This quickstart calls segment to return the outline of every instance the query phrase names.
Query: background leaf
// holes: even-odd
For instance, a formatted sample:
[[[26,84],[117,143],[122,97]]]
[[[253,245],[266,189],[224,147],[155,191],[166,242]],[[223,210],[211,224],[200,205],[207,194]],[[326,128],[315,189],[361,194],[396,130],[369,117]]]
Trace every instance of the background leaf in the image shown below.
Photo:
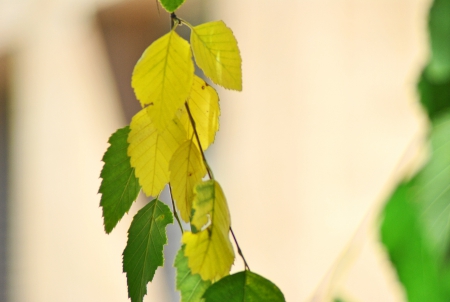
[[[411,180],[399,186],[388,202],[383,212],[384,218],[381,227],[382,242],[387,248],[390,258],[396,269],[400,280],[405,287],[409,301],[450,301],[449,288],[449,282],[450,230],[450,136],[450,114],[447,113],[434,120],[430,139],[432,147],[430,160],[422,170]]]
[[[418,87],[420,92],[421,102],[431,118],[445,110],[450,108],[450,17],[450,1],[446,0],[435,0],[432,5],[430,10],[428,27],[429,29],[431,49],[431,57],[427,67],[423,71]]]
[[[420,101],[430,117],[432,119],[437,115],[441,114],[444,111],[450,109],[450,79],[443,81],[436,81],[429,77],[428,73],[424,71],[421,76],[420,80],[418,84],[418,88],[420,95]]]
[[[256,274],[249,271],[244,271],[223,278],[209,287],[204,295],[205,302],[222,302],[224,301],[231,302],[284,302],[285,300],[284,296],[277,286],[270,281]]]
[[[213,82],[226,88],[241,91],[242,89],[242,74],[241,67],[242,61],[236,39],[231,30],[227,27],[223,21],[213,21],[196,26],[192,29],[191,36],[191,43],[197,65],[203,70],[206,76],[210,78]]]
[[[162,6],[169,12],[173,12],[177,9],[183,4],[185,0],[159,0]]]
[[[188,42],[183,39],[173,30],[171,32],[163,36],[153,43],[146,49],[134,68],[132,76],[132,83],[137,99],[141,102],[142,106],[147,105],[155,108],[149,112],[156,128],[161,132],[172,121],[178,108],[184,104],[190,93],[193,81],[194,69],[191,50]]]
[[[164,261],[163,254],[163,247],[167,242],[166,231],[166,227],[169,223],[173,223],[173,217],[170,209],[163,203],[156,199],[154,199],[137,213],[134,217],[128,232],[128,239],[126,247],[123,253],[123,270],[127,273],[128,294],[132,302],[142,301],[144,296],[147,292],[146,287],[148,282],[152,281],[156,270],[158,266],[163,266]]]
[[[189,267],[194,274],[200,274],[203,280],[217,280],[228,274],[235,257],[233,248],[229,239],[230,218],[227,204],[222,190],[219,184],[214,180],[211,180],[198,184],[195,189],[196,194],[193,204],[193,213],[191,221],[193,232],[183,232],[182,241],[186,245],[185,250],[185,254],[188,258]],[[208,227],[202,231],[201,229],[206,226]],[[209,219],[210,225],[207,225]]]
[[[204,300],[202,297],[207,288],[210,286],[211,282],[202,280],[199,274],[193,274],[189,268],[188,263],[188,259],[184,255],[184,244],[177,254],[174,265],[177,270],[176,284],[176,288],[180,291],[181,295],[181,302],[203,302]]]
[[[147,196],[157,196],[162,190],[169,180],[169,163],[172,156],[182,142],[183,143],[187,138],[186,133],[183,127],[177,118],[171,121],[166,129],[161,132],[157,130],[148,113],[148,111],[154,110],[150,107],[147,107],[136,114],[133,118],[130,125],[131,132],[128,137],[129,146],[128,153],[131,159],[131,166],[136,169],[135,173],[138,178],[143,190]]]
[[[109,146],[103,157],[104,165],[101,174],[102,182],[99,191],[102,195],[100,205],[103,209],[104,225],[106,233],[110,233],[120,220],[129,210],[132,204],[136,199],[141,188],[138,180],[135,176],[135,172],[130,163],[130,159],[127,154],[128,145],[127,140],[130,130],[128,126],[117,130],[109,139]]]
[[[192,202],[194,198],[194,188],[202,179],[206,173],[206,169],[201,154],[193,140],[188,140],[179,146],[177,150],[173,155],[169,165],[170,173],[170,181],[172,188],[172,193],[178,209],[183,220],[189,223],[190,219],[192,206]]]
[[[429,26],[431,49],[431,59],[427,71],[429,77],[434,81],[441,82],[450,80],[450,5],[450,1],[446,0],[435,0],[430,10],[429,21]]]

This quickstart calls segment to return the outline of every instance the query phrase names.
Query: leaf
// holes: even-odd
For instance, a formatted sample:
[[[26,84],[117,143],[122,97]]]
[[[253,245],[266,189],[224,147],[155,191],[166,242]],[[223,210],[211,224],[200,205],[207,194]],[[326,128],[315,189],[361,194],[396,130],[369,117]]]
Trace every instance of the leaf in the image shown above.
[[[203,281],[199,274],[192,274],[189,268],[188,263],[188,259],[184,255],[184,244],[180,249],[176,257],[174,265],[177,269],[176,284],[176,288],[180,291],[181,295],[181,302],[203,302],[202,296],[211,283],[210,281]]]
[[[202,149],[205,150],[214,142],[215,136],[219,128],[219,114],[220,116],[219,99],[216,90],[210,86],[202,79],[196,76],[195,75],[192,89],[188,101],[190,111],[195,122],[195,126],[199,137]],[[181,116],[179,117],[184,126],[190,138],[193,133],[193,128],[186,110],[183,107]]]
[[[228,274],[235,257],[233,248],[229,239],[230,218],[227,204],[222,190],[219,184],[213,180],[200,183],[196,186],[195,191],[196,195],[193,202],[193,213],[191,221],[193,232],[183,232],[182,241],[186,245],[185,250],[185,256],[189,259],[188,263],[191,270],[194,274],[200,274],[203,280],[208,280],[215,281]]]
[[[434,81],[442,82],[450,80],[450,5],[450,1],[446,0],[435,0],[430,10],[429,23],[429,27],[431,47],[431,58],[430,63],[427,69],[428,76]]]
[[[172,186],[172,193],[178,209],[183,220],[189,223],[192,207],[192,203],[194,196],[194,188],[202,179],[206,173],[206,169],[198,147],[194,144],[192,140],[188,140],[182,144],[173,155],[169,165],[170,175],[170,182]]]
[[[183,39],[173,30],[171,32],[158,39],[145,50],[142,56],[137,63],[132,74],[132,83],[137,99],[141,102],[142,106],[147,105],[155,108],[149,112],[157,130],[162,131],[172,121],[178,108],[184,104],[190,93],[193,81],[194,69],[192,58],[192,54],[188,42]]]
[[[447,113],[436,118],[432,125],[431,139],[431,158],[424,168],[411,180],[409,184],[411,197],[412,201],[419,205],[420,212],[425,225],[425,234],[431,241],[432,248],[437,250],[443,258],[450,245],[450,141],[450,114],[448,110]]]
[[[248,271],[244,271],[226,277],[211,285],[204,294],[205,302],[221,302],[225,301],[230,302],[284,302],[285,300],[284,296],[277,286],[270,281],[257,274]]]
[[[231,30],[227,27],[223,21],[215,21],[199,25],[192,28],[191,37],[191,43],[196,63],[213,82],[226,88],[241,91],[242,89],[242,76],[241,65],[242,61],[236,39]]]
[[[162,6],[169,12],[173,12],[181,6],[185,1],[186,0],[159,0]]]
[[[128,294],[132,302],[142,301],[144,296],[147,292],[146,287],[148,282],[152,281],[156,270],[158,266],[163,266],[164,261],[163,254],[163,246],[167,243],[166,230],[166,226],[173,222],[173,217],[170,209],[163,203],[156,199],[154,199],[138,212],[134,217],[128,232],[128,239],[126,247],[123,253],[123,268],[127,275]]]
[[[420,80],[418,84],[418,88],[420,95],[420,100],[431,119],[440,114],[445,110],[450,109],[450,79],[446,81],[442,82],[436,81],[431,78],[430,77],[427,72],[424,71],[421,76]]]
[[[130,159],[127,154],[127,146],[128,148],[127,138],[130,130],[128,126],[117,130],[109,139],[109,146],[103,157],[104,165],[101,174],[102,182],[99,191],[102,195],[100,205],[103,209],[104,225],[106,233],[110,233],[121,219],[129,210],[132,204],[136,199],[141,188],[138,180],[135,176],[135,172],[130,163]]]
[[[381,240],[386,247],[391,261],[396,268],[399,279],[405,287],[408,297],[408,301],[413,302],[428,301],[432,302],[439,301],[446,301],[440,286],[440,277],[438,263],[426,241],[426,238],[423,233],[423,227],[420,222],[420,212],[417,206],[411,199],[408,184],[402,184],[397,189],[384,209],[384,216],[381,228]]]
[[[179,146],[182,143],[187,139],[186,132],[176,117],[163,132],[159,132],[152,121],[148,112],[154,109],[148,107],[143,109],[134,116],[130,125],[131,130],[128,139],[129,144],[128,151],[130,158],[131,166],[135,168],[135,173],[138,178],[143,190],[147,196],[157,196],[162,190],[169,180],[169,163],[172,156]]]
[[[436,118],[433,124],[431,135],[431,157],[429,161],[419,173],[409,181],[399,186],[388,202],[384,210],[384,217],[381,227],[381,233],[382,241],[389,253],[390,258],[396,269],[400,280],[405,287],[409,301],[450,301],[449,284],[449,265],[448,258],[450,254],[450,145],[450,114],[447,113]]]

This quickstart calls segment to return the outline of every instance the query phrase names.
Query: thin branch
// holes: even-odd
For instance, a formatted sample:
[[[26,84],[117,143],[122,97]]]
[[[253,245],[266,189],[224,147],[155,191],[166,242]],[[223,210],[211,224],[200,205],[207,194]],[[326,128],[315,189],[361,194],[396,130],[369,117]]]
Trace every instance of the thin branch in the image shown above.
[[[210,179],[214,179],[214,176],[210,167],[208,163],[204,154],[203,148],[202,148],[200,140],[196,129],[196,125],[194,120],[193,118],[187,102],[186,101],[185,105],[191,124],[192,125],[194,134],[198,143],[202,158],[207,169],[208,174]]]
[[[243,260],[245,267],[245,269],[250,271],[250,269],[248,263],[247,263],[245,258],[239,245],[235,235],[231,227],[230,226],[230,231],[235,242],[238,252],[238,253],[241,257]]]
[[[201,154],[205,165],[207,169],[208,173],[210,179],[214,179],[212,172],[208,164],[202,148],[200,140],[196,129],[196,125],[191,113],[187,102],[186,101],[185,105],[190,121],[192,125],[195,136],[198,143]],[[242,252],[239,245],[235,235],[231,227],[230,226],[230,231],[235,242],[238,252],[238,253],[244,261],[245,269],[250,271],[250,269]]]
[[[172,193],[171,185],[169,183],[169,193],[170,191],[171,200],[173,208],[173,213],[177,221],[181,231],[181,233],[182,235],[184,231],[180,220],[177,212],[176,209]]]

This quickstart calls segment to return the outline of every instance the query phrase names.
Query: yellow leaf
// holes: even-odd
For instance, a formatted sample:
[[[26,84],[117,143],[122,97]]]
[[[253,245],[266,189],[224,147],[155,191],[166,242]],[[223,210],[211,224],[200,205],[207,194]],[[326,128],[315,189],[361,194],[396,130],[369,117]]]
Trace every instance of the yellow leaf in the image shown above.
[[[224,237],[220,232],[208,228],[198,233],[184,232],[182,239],[182,243],[186,244],[185,252],[185,256],[188,257],[188,264],[193,274],[199,274],[203,280],[208,280],[215,281],[227,275],[228,275],[235,258],[233,248],[228,237]]]
[[[185,256],[189,258],[188,263],[193,274],[199,273],[203,280],[217,280],[229,273],[231,266],[234,261],[234,251],[229,238],[230,216],[226,200],[220,185],[214,180],[210,180],[199,184],[195,188],[195,195],[193,203],[193,215],[191,220],[191,224],[196,233],[186,232],[183,234],[182,241],[186,245],[185,252]],[[200,230],[206,226],[206,229]],[[211,223],[207,226],[208,221]]]
[[[160,131],[164,129],[174,117],[177,109],[183,105],[189,95],[193,82],[194,68],[191,50],[188,42],[183,39],[173,30],[171,32],[163,36],[153,43],[146,49],[134,68],[132,76],[132,83],[137,99],[141,102],[142,106],[149,105],[155,107],[150,113],[155,125]]]
[[[181,143],[183,143],[187,138],[186,132],[177,118],[173,119],[165,130],[161,132],[157,130],[150,117],[149,111],[153,110],[152,106],[143,109],[134,116],[130,125],[131,130],[128,137],[128,155],[130,158],[131,167],[135,168],[135,173],[143,190],[147,196],[157,196],[169,181],[169,162],[173,154]]]
[[[172,188],[172,193],[178,209],[183,220],[189,223],[190,219],[192,206],[192,202],[194,197],[194,188],[202,179],[206,173],[206,169],[201,154],[193,140],[188,140],[179,146],[179,147],[173,155],[169,165],[170,173],[170,181]]]
[[[197,65],[204,71],[205,75],[212,79],[213,82],[226,88],[241,91],[242,89],[242,76],[241,65],[242,61],[236,40],[231,30],[227,27],[223,21],[215,21],[206,23],[193,27],[191,35],[191,43]]]
[[[220,112],[218,95],[215,89],[207,84],[205,81],[197,76],[194,76],[194,80],[191,92],[188,101],[189,108],[195,123],[196,129],[201,143],[201,147],[205,150],[214,142],[215,136],[219,128],[219,118]],[[185,107],[184,106],[179,109],[179,118],[190,138],[193,133],[193,128]],[[197,146],[196,138],[194,140]]]

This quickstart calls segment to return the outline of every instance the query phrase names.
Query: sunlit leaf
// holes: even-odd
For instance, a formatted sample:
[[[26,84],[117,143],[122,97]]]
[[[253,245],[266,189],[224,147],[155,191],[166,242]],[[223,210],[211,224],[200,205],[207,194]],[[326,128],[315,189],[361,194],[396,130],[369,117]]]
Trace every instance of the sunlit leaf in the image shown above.
[[[163,132],[159,132],[152,121],[148,112],[154,109],[147,107],[136,114],[133,118],[130,125],[131,130],[128,139],[129,144],[128,153],[131,159],[131,166],[135,168],[135,175],[139,178],[139,182],[147,196],[157,196],[169,181],[169,163],[172,156],[179,146],[182,143],[187,139],[186,132],[176,117]]]
[[[203,297],[205,298],[205,302],[221,302],[225,301],[230,302],[284,302],[285,300],[284,296],[277,286],[270,281],[257,274],[248,271],[244,271],[226,277],[211,285],[206,291]]]
[[[219,99],[217,93],[214,88],[210,86],[202,79],[196,76],[195,75],[193,86],[188,101],[189,108],[195,123],[196,129],[201,143],[201,147],[205,150],[214,142],[215,136],[219,128],[219,114],[220,116]],[[188,133],[191,133],[192,129],[190,120],[185,113],[184,124],[187,124],[186,129],[188,129]]]
[[[193,81],[194,69],[192,58],[192,54],[188,42],[183,39],[173,30],[157,40],[147,48],[135,66],[132,76],[132,84],[137,98],[143,106],[148,105],[155,108],[149,112],[156,128],[160,131],[164,129],[174,117],[177,110],[184,104],[190,93]]]
[[[223,21],[213,21],[196,26],[192,29],[191,38],[191,43],[197,65],[203,70],[206,76],[210,78],[213,82],[226,88],[241,91],[242,89],[242,77],[241,64],[242,62],[237,42],[231,30],[227,27]]]
[[[128,233],[128,239],[126,247],[123,253],[123,271],[127,274],[128,294],[132,302],[141,302],[144,296],[147,292],[146,288],[148,282],[152,281],[156,270],[158,266],[163,266],[164,262],[163,253],[163,246],[167,243],[166,230],[166,226],[173,222],[173,217],[170,209],[163,203],[156,199],[148,204],[137,213],[134,217]]]
[[[103,209],[104,224],[106,233],[110,233],[123,216],[124,214],[128,212],[132,204],[136,199],[141,188],[138,180],[135,176],[135,172],[130,163],[130,159],[127,154],[127,150],[128,146],[127,139],[130,130],[127,126],[118,130],[110,137],[109,141],[110,145],[103,157],[104,165],[101,174],[102,182],[99,191],[102,195],[100,205]]]
[[[191,139],[182,144],[173,155],[169,165],[170,173],[170,182],[172,186],[172,193],[178,209],[183,220],[189,223],[192,207],[192,203],[194,196],[194,188],[202,179],[206,173],[206,169],[200,152]]]
[[[399,186],[387,204],[384,210],[384,217],[381,229],[382,240],[388,251],[390,258],[396,269],[400,280],[405,287],[409,301],[450,301],[449,265],[448,260],[450,253],[450,145],[450,114],[446,113],[435,119],[432,125],[431,140],[431,158],[422,170],[411,180]]]
[[[188,263],[188,259],[184,255],[184,246],[182,246],[179,251],[176,257],[174,265],[177,269],[176,284],[176,288],[180,291],[181,295],[181,302],[203,302],[204,300],[202,297],[204,293],[211,283],[210,281],[205,281],[201,279],[200,275],[196,274],[192,274],[189,268]]]
[[[226,237],[215,229],[208,228],[197,233],[186,232],[183,234],[182,241],[186,246],[185,254],[189,260],[189,266],[194,274],[200,274],[203,280],[217,280],[228,274],[234,261],[234,251],[228,237]]]
[[[217,280],[228,274],[235,257],[233,248],[229,239],[230,218],[227,204],[222,190],[219,184],[215,180],[211,180],[198,184],[195,189],[196,194],[193,204],[193,213],[191,221],[193,232],[186,232],[183,234],[182,241],[186,245],[185,250],[185,254],[188,258],[189,267],[194,274],[200,274],[203,280]]]
[[[162,6],[169,12],[173,12],[177,9],[183,4],[185,0],[159,0]]]
[[[228,234],[231,222],[227,203],[222,189],[217,181],[213,180],[209,180],[198,184],[195,188],[195,196],[193,204],[194,212],[190,224],[199,230],[207,224],[209,218],[211,221],[211,226],[224,234]]]

